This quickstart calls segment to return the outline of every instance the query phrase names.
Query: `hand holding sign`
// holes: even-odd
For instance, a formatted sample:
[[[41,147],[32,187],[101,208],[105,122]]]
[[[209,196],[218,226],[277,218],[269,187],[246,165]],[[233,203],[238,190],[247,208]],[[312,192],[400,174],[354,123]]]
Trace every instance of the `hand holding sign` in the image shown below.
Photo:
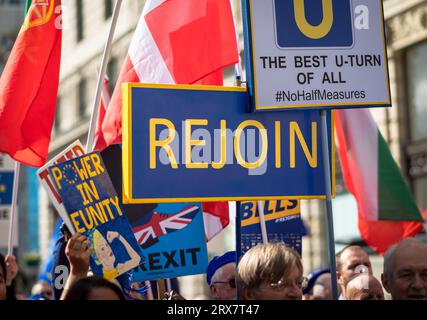
[[[86,236],[81,235],[76,232],[68,242],[65,251],[66,256],[70,263],[70,272],[75,275],[84,277],[86,276],[89,268],[89,259],[93,252],[93,247],[88,248],[90,244]]]

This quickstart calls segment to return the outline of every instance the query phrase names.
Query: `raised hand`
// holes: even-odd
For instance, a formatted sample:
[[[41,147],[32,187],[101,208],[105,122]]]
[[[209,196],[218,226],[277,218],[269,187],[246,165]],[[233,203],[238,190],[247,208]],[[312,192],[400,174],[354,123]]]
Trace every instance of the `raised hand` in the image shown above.
[[[82,276],[86,276],[89,268],[89,259],[93,252],[93,248],[89,247],[90,243],[86,236],[75,233],[68,242],[65,251],[65,253],[70,263],[70,272],[74,274]]]

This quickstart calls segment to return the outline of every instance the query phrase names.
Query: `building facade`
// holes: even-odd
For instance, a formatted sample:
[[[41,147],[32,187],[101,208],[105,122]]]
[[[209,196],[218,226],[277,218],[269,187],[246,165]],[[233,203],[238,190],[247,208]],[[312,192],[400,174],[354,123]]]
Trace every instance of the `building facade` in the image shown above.
[[[22,23],[24,16],[24,0],[0,0],[0,74],[2,73],[3,69],[13,45],[14,41]]]

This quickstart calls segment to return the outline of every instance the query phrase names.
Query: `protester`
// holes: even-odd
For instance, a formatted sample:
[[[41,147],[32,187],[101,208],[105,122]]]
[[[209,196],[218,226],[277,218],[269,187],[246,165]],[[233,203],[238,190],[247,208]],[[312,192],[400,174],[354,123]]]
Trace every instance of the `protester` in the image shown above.
[[[372,268],[370,259],[368,255],[360,246],[352,245],[353,246],[348,246],[341,250],[336,256],[337,280],[339,286],[341,291],[340,300],[346,300],[345,292],[345,288],[347,283],[355,274],[362,273],[367,273],[372,274]]]
[[[347,282],[345,295],[347,300],[384,300],[384,293],[381,284],[374,276],[367,273],[361,273],[354,276]]]
[[[7,298],[6,278],[7,272],[5,260],[4,256],[1,253],[0,256],[0,300],[6,300]]]
[[[30,300],[52,300],[53,298],[53,288],[50,284],[45,281],[40,280],[33,286],[30,298]]]
[[[320,269],[315,271],[311,273],[307,276],[308,281],[307,286],[303,291],[304,295],[304,300],[333,300],[331,274],[330,269],[326,268],[324,269]]]
[[[413,238],[406,238],[396,245],[392,246],[386,253],[384,257],[384,270],[381,278],[384,287],[387,292],[391,294],[393,300],[427,300],[427,244]]]
[[[111,282],[103,278],[97,277],[88,277],[77,280],[79,281],[73,283],[69,290],[65,294],[64,300],[126,300],[121,290],[118,286]]]
[[[52,268],[51,272],[52,276],[53,292],[53,300],[59,300],[61,296],[66,282],[69,274],[70,266],[68,259],[65,253],[66,247],[68,242],[71,237],[71,234],[64,222],[60,227],[61,235],[57,239],[54,245],[52,252]]]
[[[211,296],[214,300],[234,300],[237,298],[235,274],[236,264],[236,251],[230,251],[221,256],[217,256],[212,259],[209,264],[207,268],[207,282],[210,288]]]
[[[293,249],[287,248],[283,243],[270,243],[268,244],[260,244],[247,251],[238,264],[238,283],[240,290],[241,297],[245,300],[302,300],[302,291],[306,285],[306,278],[303,277],[303,269],[300,257]]]
[[[18,267],[15,256],[8,256],[4,257],[1,253],[0,255],[0,300],[16,300],[16,297],[14,289],[13,282],[18,273]]]
[[[70,273],[67,280],[63,291],[61,297],[61,301],[67,295],[67,291],[79,280],[87,277],[88,272],[89,268],[89,261],[90,257],[94,251],[92,247],[88,247],[90,243],[86,236],[75,233],[70,239],[67,244],[65,251],[66,256],[69,261],[70,267]]]
[[[6,267],[7,271],[6,282],[6,286],[11,286],[13,281],[17,275],[19,270],[17,262],[15,257],[7,255],[5,259]]]
[[[322,276],[322,275],[327,273],[331,274],[329,269],[322,268],[324,269],[319,269],[312,272],[307,275],[307,286],[303,291],[303,299],[306,300],[313,300],[313,292],[315,284],[318,278]]]

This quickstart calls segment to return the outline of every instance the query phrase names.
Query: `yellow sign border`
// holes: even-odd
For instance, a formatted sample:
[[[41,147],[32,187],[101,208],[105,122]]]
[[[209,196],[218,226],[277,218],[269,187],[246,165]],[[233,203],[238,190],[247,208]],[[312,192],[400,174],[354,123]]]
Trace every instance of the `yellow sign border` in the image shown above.
[[[215,91],[242,92],[246,92],[247,88],[237,87],[211,86],[189,85],[148,84],[134,83],[126,83],[122,85],[122,143],[123,183],[123,204],[140,204],[163,203],[192,202],[236,201],[278,200],[291,200],[314,199],[326,199],[326,195],[302,196],[259,196],[237,197],[207,197],[185,198],[161,198],[137,199],[133,198],[132,182],[132,113],[131,109],[132,105],[132,88],[148,88],[169,89]],[[332,186],[332,197],[335,198],[335,157],[334,128],[334,113],[332,110],[331,117],[331,158],[332,170],[331,174]]]
[[[315,109],[321,107],[329,109],[333,109],[335,107],[360,106],[371,106],[384,107],[384,105],[391,105],[391,91],[389,77],[388,58],[386,46],[385,42],[384,25],[384,12],[383,7],[382,0],[379,0],[381,24],[382,38],[382,44],[384,51],[384,56],[386,61],[385,76],[387,84],[387,96],[388,100],[383,102],[368,102],[350,103],[320,104],[289,105],[281,106],[260,106],[258,103],[258,89],[256,77],[256,64],[254,42],[254,25],[252,12],[253,12],[252,4],[252,0],[248,0],[249,6],[249,15],[251,31],[250,33],[251,41],[251,50],[253,69],[253,81],[254,103],[255,111],[278,110],[295,109],[293,110],[310,109]]]

